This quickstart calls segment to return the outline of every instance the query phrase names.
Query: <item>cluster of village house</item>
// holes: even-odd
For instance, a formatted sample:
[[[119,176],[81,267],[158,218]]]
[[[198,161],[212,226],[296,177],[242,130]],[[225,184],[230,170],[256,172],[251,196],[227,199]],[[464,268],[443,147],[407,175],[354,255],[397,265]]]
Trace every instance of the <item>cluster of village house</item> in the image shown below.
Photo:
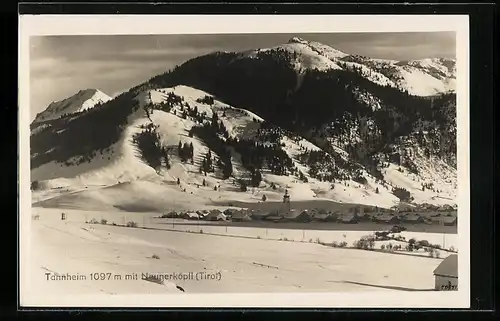
[[[227,209],[223,211],[216,209],[209,211],[197,211],[182,213],[170,212],[164,217],[178,217],[190,220],[229,221],[237,222],[257,220],[261,221],[284,222],[333,222],[350,224],[354,224],[362,222],[374,222],[386,224],[399,224],[403,223],[410,224],[438,224],[448,226],[455,226],[457,222],[456,210],[446,207],[424,212],[424,208],[419,211],[411,209],[405,209],[394,211],[387,211],[380,210],[365,212],[363,207],[352,208],[346,211],[332,211],[321,209],[299,210],[291,208],[290,197],[286,192],[283,198],[283,203],[274,210],[267,211],[263,211],[256,209]]]
[[[438,213],[427,217],[417,213],[400,213],[396,214],[386,213],[375,213],[371,215],[367,213],[363,214],[353,213],[331,212],[319,209],[296,211],[292,210],[285,214],[275,211],[266,212],[252,209],[227,209],[223,211],[215,209],[210,211],[197,211],[181,213],[171,212],[165,215],[165,217],[180,218],[191,220],[226,221],[239,222],[257,220],[261,221],[284,222],[300,222],[304,223],[311,222],[332,222],[350,224],[356,224],[362,222],[374,222],[386,224],[399,224],[403,223],[412,224],[438,224],[446,226],[456,226],[457,222],[457,217],[453,215]]]

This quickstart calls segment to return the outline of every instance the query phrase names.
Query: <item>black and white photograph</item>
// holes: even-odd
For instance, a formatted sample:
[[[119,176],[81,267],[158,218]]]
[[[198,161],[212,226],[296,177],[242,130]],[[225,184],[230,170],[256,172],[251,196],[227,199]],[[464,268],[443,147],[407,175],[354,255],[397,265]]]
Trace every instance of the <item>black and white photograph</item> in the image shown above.
[[[323,18],[281,15],[282,27],[274,28],[281,17],[262,17],[256,28],[249,17],[162,17],[133,17],[93,18],[21,17],[20,89],[21,181],[25,197],[20,217],[21,243],[22,297],[28,305],[140,306],[201,306],[246,306],[272,306],[276,301],[298,306],[378,306],[432,307],[460,307],[468,302],[468,94],[467,19],[457,16],[430,17],[427,24],[421,25],[422,17],[387,16],[383,25],[377,17],[357,16]]]

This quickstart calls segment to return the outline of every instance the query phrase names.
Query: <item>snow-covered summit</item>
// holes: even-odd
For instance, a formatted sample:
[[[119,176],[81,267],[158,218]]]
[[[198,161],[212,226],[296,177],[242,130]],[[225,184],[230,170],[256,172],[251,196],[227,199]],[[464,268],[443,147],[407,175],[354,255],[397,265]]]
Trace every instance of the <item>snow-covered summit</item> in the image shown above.
[[[286,51],[292,55],[292,64],[295,70],[300,74],[310,70],[326,71],[331,70],[344,70],[361,72],[362,76],[373,82],[384,86],[388,85],[418,96],[426,96],[455,91],[456,75],[456,60],[445,58],[428,58],[417,60],[400,61],[387,59],[373,58],[346,53],[327,45],[313,41],[309,41],[300,37],[292,37],[286,43],[267,48],[261,48],[240,53],[239,58],[255,58],[261,53],[272,51]]]
[[[426,59],[403,61],[398,62],[397,65],[404,67],[410,67],[417,68],[432,74],[436,77],[447,78],[456,78],[456,59],[436,58],[428,58]]]
[[[290,43],[302,43],[306,44],[308,42],[302,38],[298,37],[293,37],[287,42]]]
[[[78,113],[92,108],[99,104],[104,103],[112,99],[110,96],[97,89],[84,89],[71,96],[63,100],[52,102],[42,113],[38,113],[33,123],[55,119],[59,118],[64,115]]]
[[[342,69],[337,63],[337,58],[347,56],[347,54],[328,46],[321,44],[322,43],[308,41],[298,37],[293,37],[286,43],[267,48],[261,48],[241,53],[241,58],[255,58],[259,53],[271,51],[285,51],[293,55],[293,64],[296,71],[301,73],[307,70],[329,70]]]
[[[317,42],[313,41],[309,41],[299,37],[292,37],[288,42],[288,44],[301,44],[308,47],[319,55],[325,56],[329,59],[333,59],[347,56],[348,54],[324,44]]]

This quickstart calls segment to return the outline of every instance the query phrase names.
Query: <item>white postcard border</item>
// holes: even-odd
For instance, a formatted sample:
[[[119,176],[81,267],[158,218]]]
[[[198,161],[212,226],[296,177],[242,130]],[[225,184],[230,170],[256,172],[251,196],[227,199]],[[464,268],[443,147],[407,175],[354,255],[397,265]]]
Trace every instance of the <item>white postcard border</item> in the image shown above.
[[[470,213],[469,156],[469,18],[465,15],[247,15],[43,15],[22,15],[19,19],[19,155],[20,166],[19,170],[20,202],[19,207],[20,249],[20,305],[28,307],[224,307],[252,307],[399,308],[465,308],[470,306],[470,237],[469,233]],[[44,294],[36,294],[30,286],[30,236],[31,212],[29,130],[30,117],[29,38],[36,35],[147,34],[295,33],[355,32],[430,32],[435,31],[455,31],[457,36],[457,139],[458,194],[459,269],[459,291],[391,293],[380,292],[332,293],[250,293],[137,295],[109,295],[51,296]]]

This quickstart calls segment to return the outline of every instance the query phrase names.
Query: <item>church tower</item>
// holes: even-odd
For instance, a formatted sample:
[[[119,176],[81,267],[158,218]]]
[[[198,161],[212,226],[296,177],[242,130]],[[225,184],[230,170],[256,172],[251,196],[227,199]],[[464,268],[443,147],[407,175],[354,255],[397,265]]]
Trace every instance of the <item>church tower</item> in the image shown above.
[[[285,190],[285,194],[283,196],[283,204],[281,212],[281,216],[284,216],[289,214],[290,212],[290,195],[289,195],[287,190]]]

